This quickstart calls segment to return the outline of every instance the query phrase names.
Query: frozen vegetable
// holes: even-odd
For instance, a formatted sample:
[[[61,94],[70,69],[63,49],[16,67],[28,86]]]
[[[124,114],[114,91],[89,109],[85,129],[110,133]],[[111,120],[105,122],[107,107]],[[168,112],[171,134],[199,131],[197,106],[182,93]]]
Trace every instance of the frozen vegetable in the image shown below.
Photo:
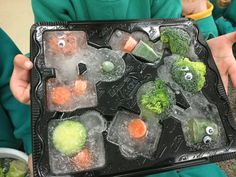
[[[73,89],[75,94],[78,96],[84,95],[87,89],[87,84],[88,86],[87,80],[77,79],[79,80],[76,80],[74,85],[74,89]]]
[[[69,88],[62,86],[57,86],[59,87],[54,87],[51,92],[50,95],[51,93],[51,99],[53,104],[58,105],[62,105],[70,101],[71,99],[71,92]]]
[[[154,89],[145,93],[141,96],[141,106],[148,111],[157,114],[161,114],[168,110],[171,107],[172,103],[171,98],[168,91],[167,87],[164,82],[160,80],[156,80],[155,82]]]
[[[72,160],[74,164],[76,167],[85,169],[90,167],[92,164],[92,156],[90,151],[88,151],[90,150],[86,148],[82,150],[79,153],[74,156]]]
[[[219,128],[215,122],[202,118],[192,118],[192,119],[188,121],[187,126],[189,130],[188,132],[187,132],[190,138],[190,142],[194,144],[199,143],[209,144],[210,143],[213,141],[218,142],[219,132]]]
[[[10,167],[6,175],[6,177],[25,177],[28,171],[28,167],[26,163],[22,161],[18,160],[14,160],[10,162]]]
[[[87,131],[83,124],[79,123],[81,122],[71,120],[67,120],[58,124],[53,131],[52,136],[52,140],[54,145],[57,150],[64,154],[69,156],[73,155],[81,150],[84,146],[86,142],[87,138]]]
[[[171,70],[172,77],[175,82],[182,86],[184,90],[191,92],[196,92],[200,91],[203,87],[205,83],[206,68],[205,64],[201,62],[197,62],[191,61],[187,58],[180,58],[173,63]]]
[[[182,56],[186,56],[186,55],[189,51],[190,48],[191,38],[187,32],[182,29],[178,28],[165,28],[161,33],[161,41],[168,44],[170,49],[172,53],[181,55]]]
[[[147,129],[146,125],[144,121],[138,118],[134,118],[136,119],[132,119],[128,124],[128,130],[130,137],[134,139],[138,139],[143,138],[146,134],[147,133]]]
[[[139,42],[133,50],[132,53],[134,55],[140,57],[145,60],[150,62],[154,62],[158,60],[160,58],[158,54],[157,56],[157,53],[147,44],[141,40]]]
[[[123,48],[123,51],[129,53],[131,53],[134,48],[135,48],[138,43],[135,39],[130,36],[127,40]]]
[[[104,61],[102,64],[102,69],[103,71],[108,73],[114,70],[115,67],[113,63],[109,61]]]

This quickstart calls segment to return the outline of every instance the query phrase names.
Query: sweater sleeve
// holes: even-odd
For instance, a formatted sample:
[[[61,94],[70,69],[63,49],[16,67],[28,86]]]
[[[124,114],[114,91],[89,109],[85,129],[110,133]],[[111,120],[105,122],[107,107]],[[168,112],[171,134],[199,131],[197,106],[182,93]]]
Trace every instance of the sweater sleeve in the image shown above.
[[[213,7],[214,9],[213,4],[211,4],[208,0],[207,5],[207,10],[205,11],[194,14],[189,15],[185,16],[192,19],[197,21],[196,22],[199,28],[205,39],[208,39],[219,36],[218,35],[218,32],[217,27],[215,23],[214,19],[212,15]]]
[[[32,0],[32,9],[34,13],[35,21],[36,22],[41,22],[60,21],[71,21],[76,20],[76,13],[72,3],[68,0],[63,1],[65,0],[59,2],[58,0]]]
[[[164,0],[153,0],[151,6],[151,17],[154,18],[180,18],[181,16],[182,11],[182,7],[181,0],[168,1]]]
[[[9,83],[13,68],[13,60],[15,56],[15,55],[20,53],[19,49],[18,49],[7,35],[0,28],[0,45],[1,43],[0,52],[0,86],[0,103],[8,116],[14,128],[14,134],[16,138],[22,140],[23,144],[24,144],[24,148],[27,153],[31,153],[32,151],[31,131],[30,124],[30,107],[22,104],[17,101],[12,94],[10,90]]]
[[[222,17],[221,17],[217,19],[216,18],[215,22],[219,31],[219,32],[221,35],[224,34],[230,33],[236,31],[236,26],[232,26],[234,25],[228,20]]]

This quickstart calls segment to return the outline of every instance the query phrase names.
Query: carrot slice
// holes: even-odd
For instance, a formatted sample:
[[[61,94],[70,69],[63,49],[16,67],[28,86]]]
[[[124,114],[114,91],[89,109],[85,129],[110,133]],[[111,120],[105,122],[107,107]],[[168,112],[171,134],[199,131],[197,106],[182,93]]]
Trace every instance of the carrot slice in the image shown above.
[[[130,37],[129,37],[124,46],[123,49],[124,52],[131,53],[132,51],[138,43],[134,38]]]
[[[58,86],[60,87],[56,87],[52,89],[51,95],[52,103],[56,104],[57,105],[62,105],[69,101],[70,101],[71,97],[71,94],[70,89],[62,86]]]
[[[86,148],[82,150],[77,154],[77,155],[72,158],[72,161],[76,167],[85,169],[89,168],[92,164],[92,157],[90,151]]]
[[[147,129],[146,125],[144,121],[138,118],[134,118],[136,119],[132,119],[128,124],[128,131],[131,138],[138,139],[142,138],[146,135],[147,131]]]
[[[82,79],[78,80],[75,82],[74,89],[75,94],[78,96],[84,95],[86,91],[87,87],[87,80],[80,80]]]

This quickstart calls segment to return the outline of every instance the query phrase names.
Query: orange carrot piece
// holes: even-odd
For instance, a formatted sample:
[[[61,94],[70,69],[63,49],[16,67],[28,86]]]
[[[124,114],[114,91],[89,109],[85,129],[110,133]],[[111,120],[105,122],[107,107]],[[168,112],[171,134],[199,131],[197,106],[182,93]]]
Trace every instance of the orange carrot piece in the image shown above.
[[[85,169],[89,168],[92,164],[92,157],[90,151],[86,148],[82,150],[76,155],[72,158],[72,161],[76,167],[80,168]]]
[[[129,53],[133,52],[132,51],[138,43],[134,38],[130,37],[129,37],[126,42],[123,48],[123,51]]]
[[[74,88],[75,89],[73,89],[76,95],[79,96],[84,95],[86,91],[87,87],[87,80],[80,80],[82,79],[75,81]]]
[[[62,86],[58,86],[60,87],[56,87],[52,89],[51,95],[52,103],[56,104],[57,105],[62,105],[69,101],[70,101],[71,97],[71,94],[70,89]]]
[[[147,131],[147,127],[144,121],[138,118],[134,118],[136,119],[132,119],[128,124],[128,131],[131,138],[138,139],[142,138],[146,135]]]

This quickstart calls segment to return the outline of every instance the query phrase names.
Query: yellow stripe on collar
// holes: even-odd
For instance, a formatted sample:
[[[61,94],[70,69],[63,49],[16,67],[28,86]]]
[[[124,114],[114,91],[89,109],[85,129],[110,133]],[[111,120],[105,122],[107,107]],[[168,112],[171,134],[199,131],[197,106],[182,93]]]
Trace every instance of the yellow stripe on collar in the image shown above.
[[[213,8],[214,8],[213,4],[208,1],[207,4],[207,10],[205,10],[205,11],[194,14],[188,15],[185,17],[190,18],[194,20],[197,20],[205,18],[210,16],[211,15],[212,15]]]

